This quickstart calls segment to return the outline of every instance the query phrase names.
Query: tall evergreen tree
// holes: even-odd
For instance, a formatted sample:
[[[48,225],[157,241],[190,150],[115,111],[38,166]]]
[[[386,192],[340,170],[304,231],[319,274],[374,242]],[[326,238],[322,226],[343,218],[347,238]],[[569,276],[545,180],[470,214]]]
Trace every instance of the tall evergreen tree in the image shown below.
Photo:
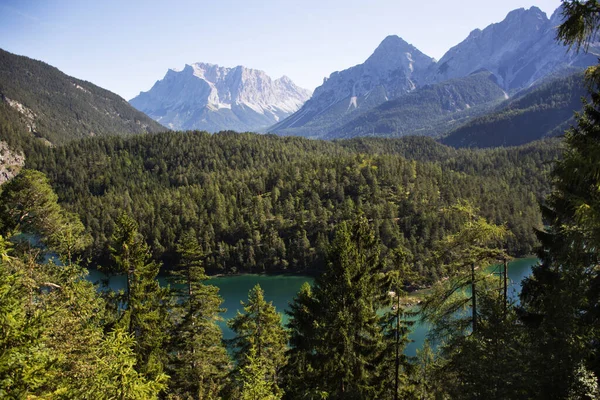
[[[304,374],[299,381],[304,385],[295,391],[301,399],[300,392],[304,391],[309,394],[308,398],[353,399],[379,398],[382,380],[386,376],[393,376],[389,371],[381,372],[381,361],[384,355],[384,343],[381,319],[377,312],[382,306],[387,295],[382,284],[383,265],[379,259],[380,247],[365,217],[360,217],[356,223],[343,222],[338,226],[325,272],[316,280],[312,294],[305,287],[292,306],[291,321],[293,343],[302,343],[301,351],[292,350],[290,363],[299,374]]]
[[[600,332],[600,239],[600,140],[600,64],[586,70],[586,76],[591,95],[591,102],[584,103],[584,112],[575,116],[577,125],[565,133],[566,151],[562,160],[556,163],[552,174],[554,189],[542,209],[548,228],[538,234],[542,245],[539,251],[540,265],[534,268],[532,276],[524,282],[521,296],[522,304],[522,321],[526,324],[532,349],[530,363],[532,370],[532,384],[541,397],[554,398],[564,398],[577,391],[582,376],[590,376],[597,380],[600,375],[600,346],[598,340]],[[558,28],[558,39],[567,45],[586,50],[591,42],[595,41],[600,25],[600,4],[594,0],[584,1],[563,1],[565,22]]]
[[[283,372],[283,376],[286,399],[321,399],[325,394],[320,386],[316,368],[317,356],[314,351],[317,343],[316,316],[317,309],[310,284],[304,283],[286,311],[289,318],[287,326],[290,337],[287,353],[288,361]]]
[[[218,399],[229,369],[229,358],[222,340],[222,331],[216,322],[222,319],[219,314],[224,311],[221,307],[223,301],[218,292],[218,288],[204,283],[208,278],[203,269],[203,252],[194,231],[190,230],[182,235],[178,243],[177,248],[180,259],[177,283],[183,288],[178,292],[179,310],[173,329],[172,364],[171,368],[173,377],[171,384],[172,392],[191,399]]]
[[[281,371],[286,363],[285,351],[287,344],[287,333],[282,326],[281,317],[272,304],[264,299],[264,293],[258,284],[250,290],[247,303],[242,302],[244,313],[239,313],[228,322],[228,326],[237,334],[231,341],[234,352],[234,358],[236,362],[235,374],[240,384],[242,391],[249,383],[244,381],[242,371],[249,372],[259,370],[264,372],[263,378],[269,385],[273,398],[280,398],[282,394],[280,387]]]
[[[159,264],[152,260],[149,247],[137,230],[137,223],[126,214],[122,214],[118,221],[113,234],[111,248],[118,270],[125,273],[127,277],[127,288],[124,300],[124,309],[119,324],[124,327],[135,339],[135,352],[139,371],[151,378],[162,375],[167,356],[165,344],[168,338],[168,307],[170,298],[168,289],[160,287],[157,277],[159,270]]]

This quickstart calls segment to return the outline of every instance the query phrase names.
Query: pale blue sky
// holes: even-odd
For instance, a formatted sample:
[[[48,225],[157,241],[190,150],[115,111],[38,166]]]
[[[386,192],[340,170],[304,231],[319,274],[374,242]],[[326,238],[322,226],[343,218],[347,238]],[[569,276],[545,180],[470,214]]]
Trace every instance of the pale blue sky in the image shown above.
[[[550,15],[560,4],[560,0],[463,0],[456,1],[440,0],[413,1],[397,0],[262,0],[195,0],[158,1],[146,0],[0,0],[0,48],[46,62],[75,77],[87,80],[119,94],[129,100],[141,91],[146,91],[172,67],[181,68],[187,63],[203,61],[230,67],[240,65],[263,70],[275,79],[285,74],[302,87],[314,90],[330,72],[344,69],[364,61],[387,35],[396,34],[428,55],[439,59],[448,49],[461,41],[473,30],[500,21],[513,9],[535,5]]]

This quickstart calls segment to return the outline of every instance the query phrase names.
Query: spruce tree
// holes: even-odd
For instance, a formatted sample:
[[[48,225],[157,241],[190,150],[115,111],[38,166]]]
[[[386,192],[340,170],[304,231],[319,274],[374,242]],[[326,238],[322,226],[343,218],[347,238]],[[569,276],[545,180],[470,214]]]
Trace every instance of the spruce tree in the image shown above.
[[[231,340],[236,364],[235,376],[243,390],[247,382],[243,381],[243,373],[249,364],[254,363],[254,369],[258,365],[264,372],[263,378],[269,385],[272,395],[280,399],[282,392],[280,388],[281,372],[286,363],[286,357],[285,352],[287,344],[287,334],[282,325],[280,317],[272,303],[265,301],[263,291],[258,284],[249,292],[248,302],[242,302],[244,312],[238,312],[237,316],[228,321],[228,325],[237,335]]]
[[[304,283],[286,311],[289,318],[287,326],[290,337],[287,353],[288,360],[283,372],[283,376],[286,399],[321,399],[323,392],[319,389],[320,385],[315,363],[317,359],[314,351],[318,339],[315,327],[317,309],[310,284]]]
[[[137,230],[137,223],[126,214],[122,214],[118,221],[113,234],[111,250],[118,270],[126,274],[127,280],[127,288],[124,300],[124,308],[118,326],[122,326],[135,338],[135,351],[138,371],[152,378],[156,377],[163,373],[167,355],[165,345],[168,338],[168,310],[170,298],[168,289],[160,287],[157,277],[160,265],[152,260],[149,247]]]
[[[222,340],[222,332],[216,321],[223,319],[219,316],[224,310],[220,307],[223,301],[218,292],[218,287],[203,283],[208,279],[203,267],[203,252],[194,231],[191,230],[183,234],[177,245],[177,250],[180,258],[177,282],[182,288],[178,291],[179,313],[173,327],[172,363],[171,367],[173,378],[171,384],[172,392],[194,399],[214,399],[218,398],[229,370],[229,358]]]
[[[394,374],[382,369],[385,346],[382,319],[377,313],[383,306],[387,293],[382,282],[383,265],[379,260],[380,247],[365,217],[360,217],[355,223],[343,222],[338,225],[325,271],[315,282],[312,294],[305,287],[292,305],[291,322],[293,344],[301,343],[302,347],[290,351],[290,364],[294,369],[287,374],[298,372],[299,378],[290,382],[299,382],[302,386],[295,389],[296,398],[302,398],[302,391],[308,394],[308,398],[353,399],[380,398],[381,381]]]
[[[542,262],[533,269],[533,275],[523,282],[521,319],[528,328],[529,342],[532,346],[530,358],[532,389],[541,396],[566,398],[576,391],[581,376],[587,376],[597,380],[600,375],[600,347],[599,343],[600,297],[600,198],[598,191],[600,180],[600,65],[594,65],[586,70],[586,79],[590,90],[591,102],[584,102],[584,111],[576,116],[577,125],[566,132],[564,140],[566,149],[563,158],[556,163],[552,175],[554,188],[542,208],[548,228],[538,234],[541,244],[538,256]],[[587,50],[590,43],[596,41],[600,23],[600,4],[594,0],[584,1],[563,1],[563,14],[565,18],[558,30],[558,40],[578,50]]]

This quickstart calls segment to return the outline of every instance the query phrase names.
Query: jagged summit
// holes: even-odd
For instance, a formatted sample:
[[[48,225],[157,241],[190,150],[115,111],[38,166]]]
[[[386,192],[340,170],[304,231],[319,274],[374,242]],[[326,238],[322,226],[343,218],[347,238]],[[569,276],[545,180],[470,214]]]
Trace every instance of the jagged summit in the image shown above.
[[[271,131],[292,130],[294,134],[320,136],[328,129],[332,129],[345,123],[350,119],[384,102],[398,97],[410,92],[416,88],[424,75],[435,62],[432,58],[424,54],[415,47],[397,36],[391,35],[384,39],[365,62],[342,71],[333,72],[315,91],[311,99],[296,113],[291,117],[274,126]]]
[[[262,71],[239,66],[231,68],[209,63],[198,62],[191,64],[186,64],[182,70],[169,69],[163,79],[158,81],[148,92],[142,92],[130,102],[133,106],[149,115],[156,120],[173,129],[200,129],[212,132],[231,129],[240,131],[257,130],[273,124],[299,109],[310,96],[310,91],[298,87],[287,76],[274,80]]]
[[[545,13],[537,7],[521,8],[509,12],[504,20],[490,25],[482,30],[476,29],[463,41],[449,50],[438,62],[435,69],[428,74],[426,82],[435,83],[467,75],[476,70],[484,68],[494,73],[503,88],[508,91],[515,90],[528,86],[552,72],[570,66],[583,66],[595,62],[590,55],[568,52],[567,48],[556,42],[556,28],[562,20],[562,8],[558,8],[549,20]]]

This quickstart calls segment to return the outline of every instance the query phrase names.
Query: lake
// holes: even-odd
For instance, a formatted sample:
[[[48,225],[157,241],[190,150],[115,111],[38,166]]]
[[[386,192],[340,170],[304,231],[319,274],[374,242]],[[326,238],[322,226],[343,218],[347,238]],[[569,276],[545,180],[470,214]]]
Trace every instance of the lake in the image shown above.
[[[247,300],[249,290],[257,284],[261,286],[265,293],[266,301],[272,301],[278,311],[283,312],[301,287],[304,282],[312,283],[313,279],[307,276],[285,275],[268,276],[264,275],[237,275],[211,278],[207,283],[217,286],[220,290],[220,294],[224,300],[223,307],[228,310],[222,316],[226,320],[236,315],[237,311],[241,310],[240,301]],[[511,299],[518,300],[522,279],[529,276],[532,266],[537,262],[537,258],[525,258],[515,260],[509,264],[509,276],[510,280],[509,295]],[[409,338],[414,341],[407,346],[405,353],[410,356],[414,356],[417,349],[421,347],[427,335],[428,328],[425,324],[415,323]],[[125,289],[126,283],[124,276],[111,276],[109,280],[109,287],[113,290]],[[95,282],[107,277],[97,270],[91,270],[88,279]],[[233,337],[233,333],[226,325],[225,320],[220,324],[223,330],[223,334],[226,339]],[[167,278],[159,278],[162,283],[166,283]],[[288,320],[284,313],[283,320]]]

